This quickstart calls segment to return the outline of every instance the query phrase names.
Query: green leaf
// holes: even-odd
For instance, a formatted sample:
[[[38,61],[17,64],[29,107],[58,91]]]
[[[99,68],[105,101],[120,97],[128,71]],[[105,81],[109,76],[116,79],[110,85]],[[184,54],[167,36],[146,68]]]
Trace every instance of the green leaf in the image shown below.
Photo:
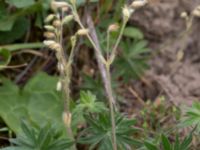
[[[76,5],[79,6],[85,4],[87,0],[76,0]],[[98,2],[100,0],[91,0],[88,2]],[[70,0],[67,0],[65,1],[70,2]]]
[[[187,108],[187,109],[184,120],[182,122],[180,125],[182,127],[193,126],[197,126],[197,132],[200,132],[200,102],[197,102],[193,103],[192,107]]]
[[[9,50],[5,49],[0,49],[0,70],[8,65],[11,59],[11,54]]]
[[[14,6],[18,8],[22,8],[30,6],[34,4],[36,2],[33,0],[6,0],[7,3]]]
[[[171,150],[171,145],[168,139],[165,135],[162,135],[162,142],[164,150]]]
[[[143,39],[144,38],[143,34],[138,28],[130,27],[126,27],[123,34],[124,36],[129,37],[135,39]]]
[[[180,149],[181,150],[189,150],[189,147],[192,141],[192,133],[190,133],[189,136],[186,137],[181,144]]]
[[[20,127],[22,119],[26,119],[33,124],[38,124],[42,126],[48,122],[53,126],[64,131],[64,126],[62,122],[63,102],[60,93],[56,92],[56,84],[59,78],[49,76],[44,73],[39,73],[29,81],[24,90],[17,88],[14,84],[9,81],[4,79],[5,78],[0,78],[3,82],[3,86],[0,86],[0,100],[1,105],[0,106],[0,116],[11,129],[17,133],[20,133],[21,131]]]
[[[1,20],[0,24],[0,29],[1,27],[2,26],[8,27],[10,28],[6,29],[7,30],[11,30],[9,31],[0,31],[0,44],[3,44],[10,43],[22,37],[26,32],[28,28],[29,24],[28,20],[26,18],[22,17],[19,18],[15,21],[17,22],[14,22],[14,25],[10,27],[9,27],[9,26],[11,26],[6,23],[5,25],[3,22],[3,25]],[[12,20],[14,21],[16,20]]]
[[[147,141],[144,142],[145,147],[149,150],[159,150],[156,146],[155,144],[154,146],[154,144]]]

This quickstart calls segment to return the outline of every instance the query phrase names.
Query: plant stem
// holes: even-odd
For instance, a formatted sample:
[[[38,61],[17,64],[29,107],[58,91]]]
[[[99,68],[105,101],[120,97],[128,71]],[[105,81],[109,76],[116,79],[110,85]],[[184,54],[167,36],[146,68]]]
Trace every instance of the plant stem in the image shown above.
[[[61,24],[59,28],[58,42],[59,42],[61,47],[59,52],[57,52],[58,54],[58,60],[61,65],[63,65],[64,68],[65,69],[60,71],[61,78],[61,82],[63,87],[62,88],[65,100],[64,103],[64,111],[66,114],[69,120],[69,123],[65,123],[66,128],[67,132],[67,135],[72,139],[70,140],[74,140],[74,137],[73,132],[71,128],[71,120],[70,103],[71,98],[70,95],[70,87],[71,79],[72,69],[71,65],[73,60],[73,56],[75,45],[75,44],[72,45],[72,49],[71,49],[69,58],[67,61],[63,47],[63,25]],[[76,146],[74,144],[72,147],[73,150],[76,150]],[[63,12],[61,15],[60,21],[62,22],[63,16]]]
[[[102,79],[103,79],[105,88],[109,102],[110,115],[111,119],[112,129],[112,141],[113,149],[116,150],[117,150],[116,135],[115,118],[115,100],[113,96],[111,84],[110,67],[110,63],[106,62],[106,61],[101,52],[100,46],[94,28],[93,21],[92,23],[91,18],[88,14],[88,24],[90,28],[93,35],[93,38],[88,32],[87,37],[91,43],[95,50],[95,52],[100,71],[101,71]],[[73,8],[73,14],[74,12],[75,19],[79,25],[82,29],[86,29],[85,28],[81,22],[81,21],[76,10],[76,8]]]
[[[117,150],[116,136],[116,132],[115,119],[115,113],[113,101],[114,101],[113,96],[111,84],[111,80],[110,69],[110,64],[106,64],[106,69],[107,77],[109,82],[108,87],[109,90],[107,91],[109,91],[108,96],[109,101],[110,115],[111,119],[112,131],[112,141],[113,149],[116,150]]]
[[[123,23],[121,28],[120,33],[114,46],[111,53],[110,58],[110,62],[111,64],[114,60],[116,55],[117,48],[120,42],[125,28],[128,20],[123,20]]]
[[[16,51],[22,49],[38,48],[40,48],[44,47],[44,44],[42,43],[25,43],[23,44],[16,44],[6,45],[0,46],[0,49],[7,49],[12,52],[12,51]]]

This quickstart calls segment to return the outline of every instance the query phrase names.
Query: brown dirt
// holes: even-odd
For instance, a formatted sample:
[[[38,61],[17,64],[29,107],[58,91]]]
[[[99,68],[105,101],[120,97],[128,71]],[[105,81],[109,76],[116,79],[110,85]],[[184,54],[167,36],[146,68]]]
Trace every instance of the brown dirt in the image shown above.
[[[151,69],[144,78],[151,84],[148,89],[142,88],[143,90],[136,85],[134,85],[136,89],[141,89],[137,92],[144,98],[149,98],[146,92],[147,91],[152,91],[154,95],[149,97],[154,98],[162,94],[166,95],[169,99],[169,100],[178,105],[183,103],[190,105],[195,100],[200,100],[200,33],[199,35],[200,27],[200,18],[196,18],[193,22],[192,29],[190,33],[183,38],[179,38],[179,36],[185,29],[185,22],[180,16],[182,11],[190,12],[198,5],[200,5],[200,0],[187,1],[189,0],[155,0],[146,7],[141,10],[139,10],[132,16],[131,24],[140,28],[145,32],[145,36],[150,43],[150,46],[154,55],[150,62]],[[182,59],[177,59],[181,56],[183,56]],[[141,87],[141,84],[138,86]]]

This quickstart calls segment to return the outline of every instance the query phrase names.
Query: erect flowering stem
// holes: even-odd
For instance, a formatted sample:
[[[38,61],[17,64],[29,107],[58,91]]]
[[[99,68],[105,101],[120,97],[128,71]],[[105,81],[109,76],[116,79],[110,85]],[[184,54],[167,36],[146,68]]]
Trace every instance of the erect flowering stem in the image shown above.
[[[51,15],[50,18],[52,22],[52,25],[48,25],[44,27],[49,31],[45,35],[52,40],[47,40],[43,42],[50,48],[56,52],[56,56],[58,61],[58,68],[60,75],[60,79],[57,85],[57,90],[62,90],[63,95],[64,99],[64,104],[63,121],[66,128],[67,135],[70,139],[74,141],[74,137],[71,126],[71,121],[70,102],[71,99],[70,94],[70,87],[72,71],[72,65],[76,40],[76,35],[71,38],[71,42],[72,46],[69,56],[67,57],[63,47],[63,20],[64,8],[63,10],[61,6],[61,12],[56,15]],[[76,146],[74,144],[71,149],[76,150]],[[67,16],[67,20],[68,22],[71,17],[72,16]],[[61,4],[63,3],[59,3],[57,4]],[[66,22],[66,18],[65,16],[65,20]]]

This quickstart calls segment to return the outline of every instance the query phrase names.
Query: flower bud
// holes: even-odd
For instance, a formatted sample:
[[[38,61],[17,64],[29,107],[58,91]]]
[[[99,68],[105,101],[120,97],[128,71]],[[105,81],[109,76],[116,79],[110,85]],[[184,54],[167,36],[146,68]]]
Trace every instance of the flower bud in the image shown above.
[[[113,32],[118,31],[119,27],[119,25],[115,23],[116,24],[113,24],[109,25],[108,30],[109,32]]]
[[[56,43],[49,45],[49,48],[53,50],[60,51],[61,49],[61,47],[59,43]]]
[[[180,16],[182,17],[180,18],[184,18],[184,19],[188,17],[188,16],[187,12],[182,12]]]
[[[45,23],[48,23],[52,21],[55,17],[55,15],[53,14],[51,14],[47,16],[45,20]]]
[[[45,40],[43,41],[44,45],[49,46],[56,43],[55,41],[51,40]]]
[[[56,27],[60,27],[61,25],[61,21],[60,20],[57,20],[53,21],[53,26]]]
[[[70,126],[71,124],[71,113],[65,112],[63,114],[63,121],[66,126]]]
[[[54,31],[55,29],[53,26],[49,25],[45,25],[44,28],[49,31]]]
[[[68,15],[64,17],[62,21],[63,24],[67,24],[71,21],[72,21],[74,17],[72,16],[74,15]]]
[[[44,35],[44,37],[51,39],[51,38],[55,38],[55,34],[51,32],[45,32]]]
[[[87,29],[79,29],[77,32],[78,35],[87,35],[89,32],[89,30]]]
[[[131,6],[133,9],[137,9],[146,5],[148,2],[147,0],[136,0],[132,2]]]
[[[66,2],[57,1],[53,0],[51,3],[51,8],[55,11],[57,11],[58,7],[59,8],[69,7],[69,4]]]
[[[122,12],[123,14],[123,16],[126,21],[130,18],[131,12],[129,8],[127,8],[129,7],[125,5],[123,8]]]
[[[200,6],[199,6],[193,10],[192,15],[196,17],[200,17]]]
[[[61,91],[62,87],[62,85],[61,81],[58,81],[57,84],[56,89],[57,91]]]

